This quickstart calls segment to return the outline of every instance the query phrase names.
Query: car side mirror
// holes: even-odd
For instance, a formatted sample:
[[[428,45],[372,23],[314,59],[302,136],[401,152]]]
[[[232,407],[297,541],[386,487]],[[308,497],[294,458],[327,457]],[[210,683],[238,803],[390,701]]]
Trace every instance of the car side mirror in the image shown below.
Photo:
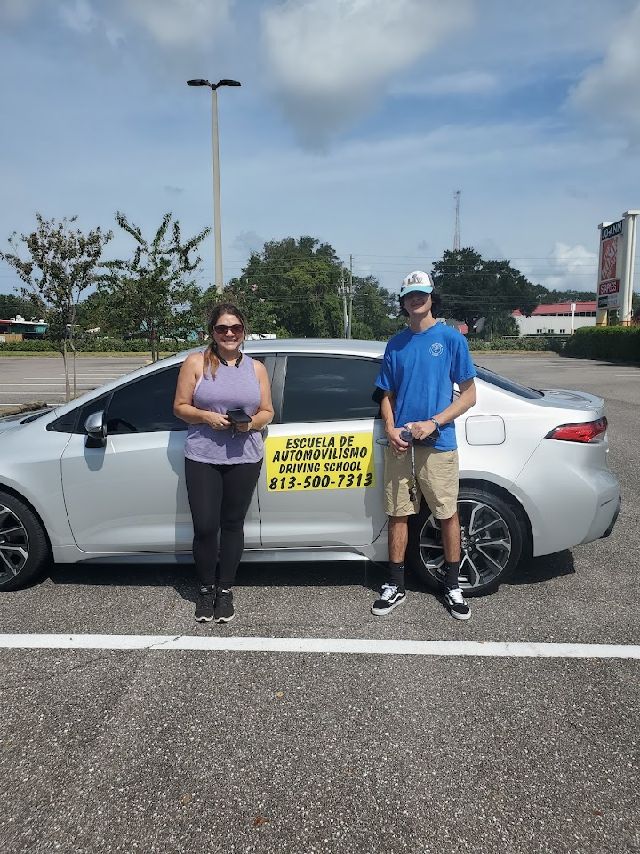
[[[84,428],[87,435],[85,445],[92,448],[103,447],[106,445],[107,431],[106,423],[104,419],[104,411],[98,411],[88,416],[85,421]]]

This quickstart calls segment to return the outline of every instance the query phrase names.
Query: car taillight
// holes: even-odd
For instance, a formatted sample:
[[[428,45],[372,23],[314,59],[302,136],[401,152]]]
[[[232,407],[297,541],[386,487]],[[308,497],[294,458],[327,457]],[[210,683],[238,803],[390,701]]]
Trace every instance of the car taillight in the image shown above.
[[[605,416],[595,421],[583,423],[572,423],[560,425],[549,432],[544,438],[584,443],[594,442],[606,432],[607,426],[607,420]]]

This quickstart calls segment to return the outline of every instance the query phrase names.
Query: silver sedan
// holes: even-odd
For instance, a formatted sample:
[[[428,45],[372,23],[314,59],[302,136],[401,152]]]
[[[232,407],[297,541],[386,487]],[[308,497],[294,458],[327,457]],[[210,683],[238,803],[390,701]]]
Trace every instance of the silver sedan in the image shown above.
[[[190,562],[192,529],[185,487],[183,453],[186,425],[173,415],[172,404],[178,370],[186,353],[147,366],[60,407],[22,416],[0,417],[0,590],[14,590],[42,572],[49,560],[64,562]],[[271,340],[247,342],[247,352],[264,362],[271,378],[276,416],[268,431],[265,462],[245,526],[245,561],[387,560],[386,524],[381,493],[384,437],[374,382],[384,349],[383,343],[339,340]],[[455,423],[460,455],[461,585],[470,594],[491,591],[514,571],[523,555],[543,556],[609,535],[621,506],[618,482],[607,466],[608,443],[603,399],[579,391],[528,389],[483,368],[478,368],[477,405]],[[436,585],[442,577],[443,554],[438,523],[424,505],[411,524],[407,563],[423,580]]]

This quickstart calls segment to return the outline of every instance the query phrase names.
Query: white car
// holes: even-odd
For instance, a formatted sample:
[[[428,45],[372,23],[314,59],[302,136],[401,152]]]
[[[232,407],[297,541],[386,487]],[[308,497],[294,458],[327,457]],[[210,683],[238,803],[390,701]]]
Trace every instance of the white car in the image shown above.
[[[191,561],[192,527],[184,480],[183,447],[187,425],[172,415],[173,396],[183,353],[150,365],[54,409],[0,419],[0,590],[13,590],[39,574],[50,558],[60,562],[136,562]],[[245,561],[387,559],[386,524],[382,498],[384,435],[379,415],[379,394],[374,388],[384,343],[340,340],[267,340],[247,342],[246,351],[266,364],[272,383],[275,419],[268,429],[265,462],[245,526]],[[543,556],[609,535],[620,510],[619,484],[607,465],[608,444],[602,399],[580,391],[528,389],[483,368],[478,368],[477,404],[455,423],[460,455],[461,584],[468,594],[487,592],[509,576],[523,555]],[[438,525],[425,506],[411,522],[407,565],[432,584],[441,580],[443,555]]]

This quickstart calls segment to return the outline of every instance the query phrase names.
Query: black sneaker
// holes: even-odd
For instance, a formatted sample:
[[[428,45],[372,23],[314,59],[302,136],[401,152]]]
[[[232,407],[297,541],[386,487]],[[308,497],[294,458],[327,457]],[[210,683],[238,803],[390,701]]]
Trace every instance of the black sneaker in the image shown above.
[[[383,616],[388,614],[406,599],[406,595],[405,591],[400,591],[397,586],[385,583],[381,589],[380,596],[373,604],[371,610],[372,614],[379,616]]]
[[[195,616],[195,621],[208,622],[214,619],[215,588],[212,586],[202,586],[199,590],[196,603]]]
[[[459,587],[445,590],[445,602],[449,610],[452,617],[459,620],[468,620],[470,617],[470,609],[463,597],[462,590]]]
[[[227,623],[234,619],[235,613],[233,603],[233,594],[231,590],[224,590],[218,587],[215,603],[215,621],[218,623]]]

